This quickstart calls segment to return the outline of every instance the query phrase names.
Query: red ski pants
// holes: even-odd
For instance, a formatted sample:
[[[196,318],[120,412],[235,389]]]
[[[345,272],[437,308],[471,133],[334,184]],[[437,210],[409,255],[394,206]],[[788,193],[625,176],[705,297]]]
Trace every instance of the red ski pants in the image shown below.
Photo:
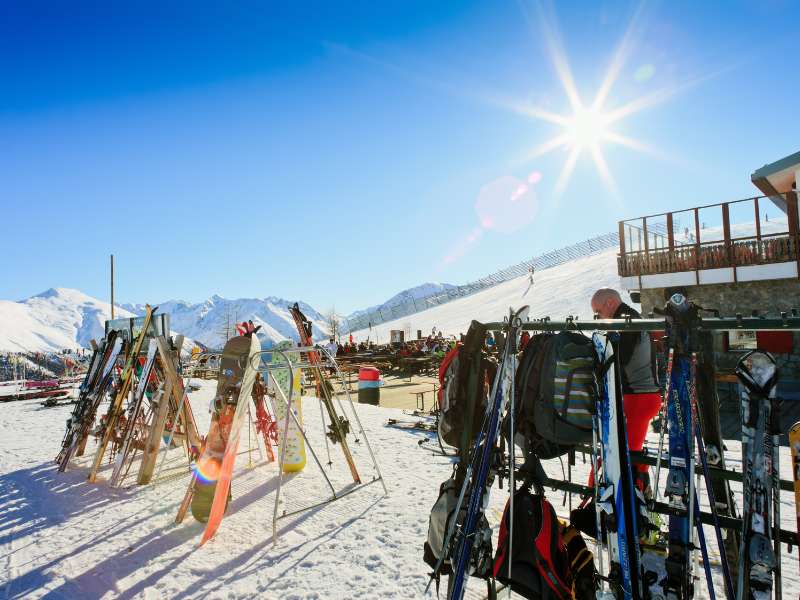
[[[662,394],[657,393],[625,394],[623,400],[629,450],[634,451],[642,450],[650,424],[661,408],[662,402]],[[639,472],[647,472],[648,465],[633,465]],[[594,487],[594,470],[590,472],[588,486]]]

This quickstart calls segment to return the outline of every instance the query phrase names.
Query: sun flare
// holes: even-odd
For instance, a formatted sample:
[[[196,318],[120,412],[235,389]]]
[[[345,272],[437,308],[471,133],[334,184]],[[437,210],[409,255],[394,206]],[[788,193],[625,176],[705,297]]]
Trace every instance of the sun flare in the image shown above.
[[[586,149],[590,149],[597,146],[602,142],[608,139],[608,129],[609,121],[608,116],[594,109],[581,107],[568,119],[565,128],[565,132],[568,138],[567,145],[572,148],[581,150]]]
[[[657,155],[662,154],[647,144],[613,130],[623,119],[641,110],[662,102],[677,90],[661,89],[644,95],[617,106],[609,106],[609,99],[612,89],[632,51],[641,10],[634,15],[628,28],[619,43],[601,82],[590,102],[586,102],[582,99],[558,34],[555,15],[546,10],[540,10],[541,30],[555,70],[569,104],[569,110],[561,113],[527,103],[511,103],[512,110],[531,118],[548,122],[560,128],[553,137],[544,141],[526,153],[525,163],[560,149],[566,150],[566,156],[554,188],[554,194],[556,201],[565,190],[578,161],[584,153],[590,157],[606,188],[612,196],[619,201],[619,196],[614,178],[603,153],[604,147],[611,145],[620,145],[636,151]]]

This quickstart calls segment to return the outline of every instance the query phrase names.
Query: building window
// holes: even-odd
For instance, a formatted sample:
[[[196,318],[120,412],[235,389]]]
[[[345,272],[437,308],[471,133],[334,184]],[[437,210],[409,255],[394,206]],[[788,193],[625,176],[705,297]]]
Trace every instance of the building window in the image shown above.
[[[730,351],[743,351],[755,349],[757,348],[757,340],[756,331],[750,330],[733,330],[729,332],[729,342],[728,347]]]

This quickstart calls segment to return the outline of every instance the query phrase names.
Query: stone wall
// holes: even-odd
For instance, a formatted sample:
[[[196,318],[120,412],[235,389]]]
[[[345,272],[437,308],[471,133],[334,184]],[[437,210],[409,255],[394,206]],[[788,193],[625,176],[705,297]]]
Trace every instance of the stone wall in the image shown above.
[[[722,317],[731,317],[738,313],[749,317],[754,309],[762,316],[778,316],[780,312],[789,312],[793,308],[800,309],[800,282],[795,279],[701,285],[686,287],[689,300],[705,308],[717,309]],[[781,408],[781,428],[785,433],[792,424],[800,419],[800,332],[794,332],[793,353],[775,355],[780,372],[778,394],[784,401]],[[736,439],[740,437],[739,395],[738,384],[719,382],[718,389],[723,435],[726,439]],[[715,361],[717,372],[732,373],[743,351],[724,351],[723,332],[715,332]],[[656,307],[663,307],[665,301],[663,288],[641,290],[642,315],[647,316]]]
[[[719,310],[721,316],[734,316],[737,312],[748,317],[753,310],[758,310],[760,314],[770,314],[776,316],[782,311],[788,312],[793,308],[800,309],[800,282],[796,279],[782,279],[776,280],[701,285],[687,287],[688,297],[695,303],[706,308]],[[641,290],[641,299],[642,313],[645,315],[653,311],[654,307],[663,307],[665,301],[663,288]]]

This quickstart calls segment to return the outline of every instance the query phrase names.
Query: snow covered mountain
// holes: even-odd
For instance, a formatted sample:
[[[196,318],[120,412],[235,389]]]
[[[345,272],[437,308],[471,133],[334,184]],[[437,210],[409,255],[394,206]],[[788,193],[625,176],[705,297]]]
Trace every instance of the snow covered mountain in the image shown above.
[[[405,303],[411,300],[416,300],[457,287],[457,286],[446,283],[436,283],[428,282],[402,291],[396,294],[382,304],[373,306],[363,309],[357,310],[346,317],[352,319],[367,312],[371,312]]]
[[[111,305],[72,288],[53,288],[19,302],[0,300],[0,351],[57,351],[89,346],[91,339],[100,340],[104,334],[104,322],[110,318]],[[230,300],[215,295],[204,302],[193,304],[182,301],[170,301],[158,304],[158,312],[170,314],[170,326],[173,333],[183,334],[188,341],[195,340],[211,348],[221,348],[226,338],[226,330],[234,335],[235,323],[250,319],[257,325],[263,326],[258,335],[264,345],[288,339],[297,341],[298,335],[288,308],[294,303],[277,297]],[[313,322],[314,339],[326,338],[329,333],[324,317],[307,304],[299,302],[301,309]],[[128,304],[116,307],[115,317],[131,317],[144,315],[145,306]]]
[[[91,339],[101,339],[104,334],[104,321],[110,318],[111,309],[110,304],[87,295],[78,290],[66,288],[53,288],[19,302],[0,300],[0,351],[57,351],[70,348],[89,347]],[[116,311],[115,317],[129,317],[134,315],[128,311],[120,309]]]
[[[252,320],[255,325],[262,325],[258,335],[264,345],[285,340],[297,341],[299,337],[288,307],[295,303],[278,297],[230,299],[215,295],[205,301],[195,304],[180,300],[172,300],[157,304],[159,312],[170,313],[170,325],[173,330],[193,339],[210,348],[222,348],[227,336],[235,334],[235,326],[237,322]],[[319,339],[329,336],[329,331],[325,317],[305,302],[298,302],[302,311],[313,323],[313,339]],[[137,315],[144,313],[144,305],[123,304],[123,308]]]

